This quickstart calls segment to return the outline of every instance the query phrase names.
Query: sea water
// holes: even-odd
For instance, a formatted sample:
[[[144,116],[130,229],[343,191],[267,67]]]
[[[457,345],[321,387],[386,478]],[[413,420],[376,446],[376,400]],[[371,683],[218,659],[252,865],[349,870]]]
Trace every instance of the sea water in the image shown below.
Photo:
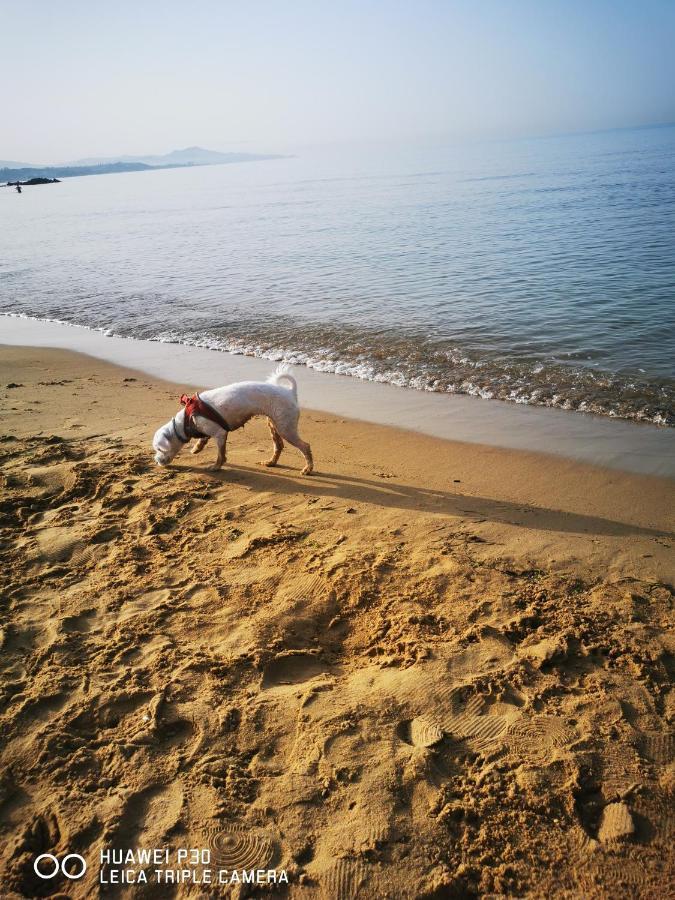
[[[675,126],[513,141],[451,143],[443,140],[301,149],[290,158],[250,163],[75,178],[22,191],[0,188],[0,311],[77,324],[112,334],[212,348],[420,390],[558,407],[667,425],[675,424],[675,130]]]

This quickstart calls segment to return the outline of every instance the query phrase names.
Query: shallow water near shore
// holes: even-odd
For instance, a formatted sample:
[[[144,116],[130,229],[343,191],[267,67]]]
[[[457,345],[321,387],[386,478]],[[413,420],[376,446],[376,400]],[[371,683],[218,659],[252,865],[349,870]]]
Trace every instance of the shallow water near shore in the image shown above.
[[[675,478],[675,430],[552,409],[479,400],[472,397],[420,392],[386,384],[368,383],[295,366],[302,406],[380,424],[402,427],[444,439],[559,455],[567,458],[626,471]],[[13,317],[0,317],[0,342],[9,345],[61,348],[76,351],[174,382],[209,387],[239,380],[264,380],[274,368],[269,361],[198,348],[113,337],[92,330]]]
[[[428,392],[460,394],[575,410],[666,425],[675,422],[675,306],[672,293],[675,282],[675,126],[534,140],[462,145],[373,146],[303,151],[296,158],[245,164],[70,179],[16,193],[0,191],[4,251],[0,263],[0,310],[103,329],[111,334],[216,349]]]

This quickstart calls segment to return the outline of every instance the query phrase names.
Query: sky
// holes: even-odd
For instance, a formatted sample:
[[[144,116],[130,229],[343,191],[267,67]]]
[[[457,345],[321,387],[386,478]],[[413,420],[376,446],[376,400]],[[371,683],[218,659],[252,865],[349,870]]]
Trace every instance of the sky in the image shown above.
[[[160,153],[194,144],[221,151],[290,152],[307,145],[359,141],[395,141],[444,136],[454,139],[507,138],[675,122],[675,0],[303,0],[181,0],[111,0],[105,3],[77,0],[0,0],[2,113],[0,159],[32,163],[57,163],[87,156]]]

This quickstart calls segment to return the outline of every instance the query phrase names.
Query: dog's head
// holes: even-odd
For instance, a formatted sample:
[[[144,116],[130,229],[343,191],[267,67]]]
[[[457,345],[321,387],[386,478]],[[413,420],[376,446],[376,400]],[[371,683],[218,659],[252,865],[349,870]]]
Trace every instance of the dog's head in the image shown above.
[[[182,448],[183,444],[176,435],[172,421],[164,425],[157,430],[153,439],[153,448],[155,451],[155,462],[163,466],[169,465]]]

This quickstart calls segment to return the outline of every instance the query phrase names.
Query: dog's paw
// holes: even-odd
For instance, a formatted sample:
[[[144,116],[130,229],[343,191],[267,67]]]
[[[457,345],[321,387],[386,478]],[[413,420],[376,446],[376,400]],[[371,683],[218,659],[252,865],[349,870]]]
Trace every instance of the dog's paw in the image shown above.
[[[305,476],[309,476],[313,474],[313,468],[307,466],[302,469],[301,474]]]
[[[261,465],[265,467],[274,467],[277,465],[277,461],[272,459],[265,461],[261,461],[260,464]]]

